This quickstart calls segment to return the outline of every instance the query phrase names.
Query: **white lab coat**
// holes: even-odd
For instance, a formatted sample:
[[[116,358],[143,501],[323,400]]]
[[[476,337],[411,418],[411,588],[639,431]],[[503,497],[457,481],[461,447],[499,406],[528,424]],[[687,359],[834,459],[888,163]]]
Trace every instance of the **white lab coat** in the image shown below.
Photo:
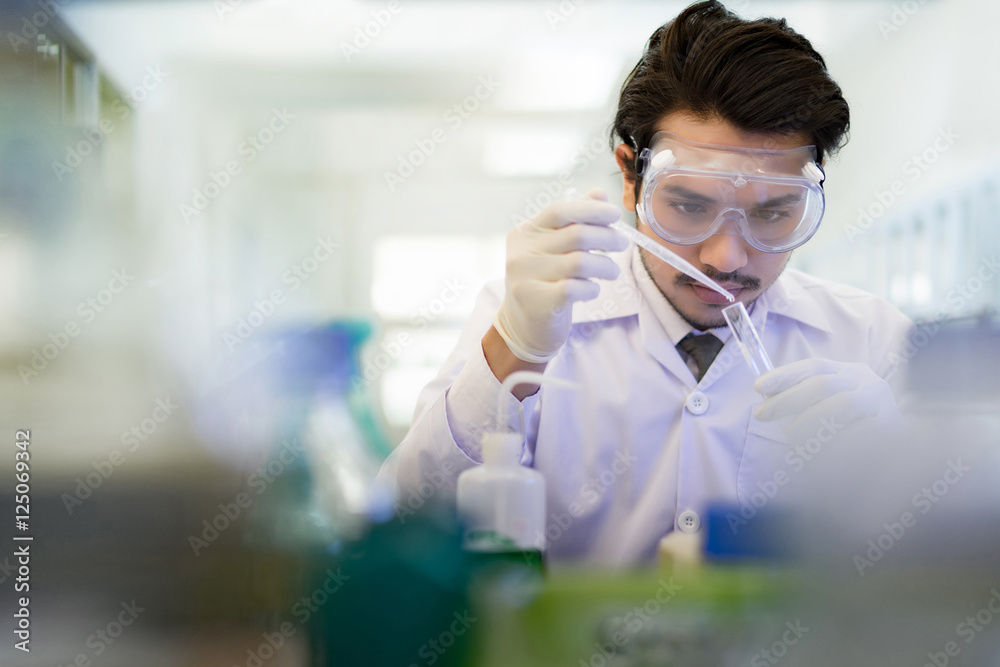
[[[550,563],[573,561],[621,567],[653,560],[659,540],[671,530],[699,531],[704,508],[713,500],[750,504],[750,496],[782,469],[792,477],[802,466],[784,440],[783,422],[759,422],[750,415],[753,407],[764,399],[753,390],[754,377],[727,331],[717,331],[727,343],[702,380],[698,383],[674,346],[690,329],[651,284],[634,249],[613,255],[623,271],[615,281],[600,281],[601,294],[592,301],[575,304],[570,338],[544,372],[579,384],[579,391],[545,387],[520,403],[528,429],[522,461],[544,474],[547,485],[547,540]],[[379,476],[397,483],[400,510],[420,508],[429,498],[454,500],[457,474],[481,461],[479,437],[483,428],[496,429],[496,405],[502,389],[485,362],[480,342],[503,298],[501,281],[485,286],[457,345],[436,378],[421,393],[410,431],[384,465]],[[788,270],[754,304],[751,317],[775,366],[812,357],[867,364],[892,384],[896,376],[890,354],[901,346],[912,323],[887,302],[856,289]],[[518,401],[504,392],[507,428],[517,424]]]

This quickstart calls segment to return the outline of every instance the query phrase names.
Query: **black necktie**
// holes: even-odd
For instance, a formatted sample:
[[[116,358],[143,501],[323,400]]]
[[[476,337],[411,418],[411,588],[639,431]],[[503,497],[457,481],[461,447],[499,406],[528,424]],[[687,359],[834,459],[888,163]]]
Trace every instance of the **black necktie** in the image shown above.
[[[691,356],[697,366],[696,380],[700,381],[724,345],[720,339],[711,333],[696,335],[692,333],[686,336],[678,343],[678,347]]]

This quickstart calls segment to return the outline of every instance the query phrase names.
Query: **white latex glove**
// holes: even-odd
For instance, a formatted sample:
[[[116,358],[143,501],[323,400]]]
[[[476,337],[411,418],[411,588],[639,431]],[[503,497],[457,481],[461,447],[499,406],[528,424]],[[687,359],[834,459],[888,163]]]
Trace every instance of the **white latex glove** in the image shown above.
[[[789,436],[797,441],[816,436],[820,429],[826,429],[826,433],[857,424],[865,420],[877,427],[897,428],[904,424],[889,384],[866,365],[858,363],[845,363],[822,359],[810,358],[781,366],[757,378],[754,387],[767,398],[754,409],[754,416],[760,421],[770,421],[793,417],[786,430]]]
[[[544,363],[553,357],[567,340],[571,325],[572,303],[597,298],[600,288],[592,279],[613,280],[619,275],[619,268],[610,257],[588,252],[592,250],[621,251],[628,247],[628,241],[618,232],[606,226],[620,218],[620,210],[607,202],[607,195],[601,190],[592,190],[583,200],[555,202],[532,219],[520,224],[509,233],[506,244],[505,296],[494,320],[494,326],[515,356],[529,363]]]

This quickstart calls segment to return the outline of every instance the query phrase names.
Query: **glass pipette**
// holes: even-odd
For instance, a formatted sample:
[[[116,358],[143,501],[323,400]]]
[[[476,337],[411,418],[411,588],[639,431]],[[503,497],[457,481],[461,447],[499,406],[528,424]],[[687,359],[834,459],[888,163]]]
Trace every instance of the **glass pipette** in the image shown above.
[[[673,267],[722,295],[730,302],[735,302],[734,296],[720,285],[694,266],[664,246],[652,240],[633,227],[620,220],[608,225],[621,233],[632,242],[650,252]]]

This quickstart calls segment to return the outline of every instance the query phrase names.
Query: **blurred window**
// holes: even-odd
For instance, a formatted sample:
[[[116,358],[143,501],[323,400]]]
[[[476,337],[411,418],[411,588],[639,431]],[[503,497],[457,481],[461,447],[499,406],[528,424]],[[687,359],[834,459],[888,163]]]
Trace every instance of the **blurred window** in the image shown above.
[[[382,330],[377,343],[369,348],[364,370],[367,378],[377,384],[386,419],[393,429],[405,430],[409,425],[420,389],[435,376],[456,343],[462,327],[471,313],[476,297],[486,282],[504,276],[504,236],[415,236],[389,235],[377,240],[374,250],[374,272],[372,288],[372,305],[382,324]]]

